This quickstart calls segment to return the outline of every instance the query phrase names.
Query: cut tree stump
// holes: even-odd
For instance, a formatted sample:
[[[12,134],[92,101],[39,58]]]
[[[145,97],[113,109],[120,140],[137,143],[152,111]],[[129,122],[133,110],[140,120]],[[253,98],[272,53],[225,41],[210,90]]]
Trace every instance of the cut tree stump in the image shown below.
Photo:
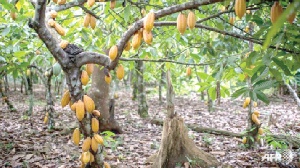
[[[165,118],[162,136],[162,141],[160,146],[159,152],[148,158],[147,163],[153,163],[152,168],[174,168],[177,164],[182,165],[186,162],[191,161],[191,166],[204,167],[202,168],[209,167],[215,167],[221,164],[212,156],[212,155],[201,150],[197,147],[193,140],[188,137],[188,131],[185,126],[182,117],[176,116],[171,119],[169,118]]]
[[[152,166],[154,168],[173,168],[179,165],[183,165],[187,162],[189,162],[191,166],[195,166],[204,168],[209,167],[215,167],[221,164],[212,156],[212,155],[201,150],[196,146],[193,140],[189,138],[187,128],[185,127],[183,119],[181,117],[177,116],[174,110],[174,93],[171,81],[170,71],[167,71],[167,116],[165,120],[164,120],[162,136],[161,144],[158,153],[155,154],[147,159],[146,163],[153,163]]]

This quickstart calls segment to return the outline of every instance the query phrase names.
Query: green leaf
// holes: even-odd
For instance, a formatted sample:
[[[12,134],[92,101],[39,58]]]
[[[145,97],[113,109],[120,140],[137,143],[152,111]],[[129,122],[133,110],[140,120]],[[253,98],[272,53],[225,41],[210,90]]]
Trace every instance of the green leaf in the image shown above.
[[[259,76],[257,74],[259,71],[256,72],[256,75],[253,75],[251,79],[252,83],[256,83],[257,81],[261,80],[266,77],[268,76],[269,72],[269,68],[265,66],[261,67],[265,69],[263,71]]]
[[[284,61],[282,61],[275,57],[273,57],[272,60],[284,71],[285,75],[289,76],[293,76],[292,75],[289,69],[283,62]]]
[[[131,6],[129,5],[127,5],[124,9],[124,19],[127,23],[129,21],[130,15],[131,14],[130,11]]]
[[[231,96],[231,97],[236,98],[237,98],[241,95],[244,94],[249,91],[249,88],[248,87],[245,87],[241,88],[235,91]]]
[[[208,91],[209,95],[212,100],[215,100],[216,98],[216,88],[215,87],[211,87]]]
[[[257,98],[267,104],[271,103],[270,102],[267,96],[262,92],[258,90],[254,91],[256,92]]]
[[[260,81],[254,84],[253,87],[254,90],[260,91],[273,87],[276,82],[275,80],[263,80],[261,81]]]
[[[27,52],[25,51],[16,51],[18,52],[14,52],[13,56],[14,54],[14,56],[19,58],[25,56]]]

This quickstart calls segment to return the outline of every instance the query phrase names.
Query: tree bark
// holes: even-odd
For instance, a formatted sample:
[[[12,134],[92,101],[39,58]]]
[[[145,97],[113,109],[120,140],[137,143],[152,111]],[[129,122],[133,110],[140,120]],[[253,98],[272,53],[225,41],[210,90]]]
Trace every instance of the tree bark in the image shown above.
[[[161,66],[160,71],[161,69],[161,73],[159,85],[159,101],[161,105],[162,103],[162,90],[163,86],[165,83],[164,78],[165,80],[165,70],[164,66],[165,68],[165,64],[164,62]]]
[[[3,89],[3,82],[1,78],[0,79],[0,95],[2,99],[2,102],[7,104],[7,105],[9,109],[9,111],[14,112],[18,111],[14,108],[14,107],[10,100],[8,98],[6,94]]]
[[[111,100],[109,95],[109,91],[110,87],[109,86],[105,81],[105,76],[104,69],[105,68],[94,65],[94,70],[92,76],[92,84],[89,90],[88,95],[94,100],[96,108],[97,109],[101,112],[100,121],[99,119],[100,125],[100,131],[111,131],[117,133],[122,133],[122,129],[114,118],[114,100]]]
[[[289,91],[292,95],[297,104],[298,108],[300,108],[300,100],[296,92],[289,84],[285,82],[284,84],[286,85]]]
[[[31,75],[26,77],[28,85],[29,99],[29,107],[27,111],[26,110],[25,115],[30,116],[32,115],[33,109],[33,104],[34,106],[33,100],[34,102],[33,98],[34,100],[33,90],[33,86],[31,85],[33,85],[32,81],[33,83],[32,77],[32,73]]]
[[[248,148],[252,148],[255,143],[255,139],[258,138],[258,129],[260,128],[261,124],[260,125],[256,125],[252,120],[252,115],[254,110],[253,109],[253,102],[252,97],[248,106],[248,121],[247,132],[246,139],[247,137],[246,144],[247,144],[246,147]],[[251,83],[251,78],[248,77],[246,80],[250,91],[252,92],[253,90],[252,81]],[[252,22],[249,22],[249,33],[251,34],[253,31],[254,26]],[[253,49],[253,42],[249,41],[249,49],[252,53]]]
[[[5,80],[4,85],[5,83],[5,92],[7,93],[9,90],[9,83],[8,78],[6,73],[4,76]]]
[[[46,76],[47,81],[45,82],[47,83],[44,83],[46,87],[46,103],[47,101],[46,108],[46,113],[48,113],[48,129],[53,129],[55,125],[54,116],[55,111],[54,108],[54,104],[52,95],[51,90],[51,79],[53,75],[53,70],[51,69],[48,76]]]
[[[216,86],[216,93],[217,101],[217,105],[220,105],[221,101],[221,96],[220,89],[221,91],[220,85],[220,81],[217,81]]]
[[[149,116],[148,111],[148,107],[146,99],[146,95],[144,83],[144,79],[143,76],[145,67],[142,61],[137,61],[137,88],[138,92],[137,96],[138,104],[138,114],[139,114],[141,118],[145,118]]]
[[[171,81],[170,71],[168,71],[166,77],[167,75],[167,115],[165,121],[164,121],[162,137],[160,148],[157,154],[155,154],[149,158],[148,158],[147,162],[153,162],[152,168],[174,168],[177,164],[182,165],[187,162],[191,160],[195,161],[192,166],[205,167],[210,167],[217,166],[220,164],[212,155],[205,152],[197,148],[195,144],[192,139],[190,139],[188,135],[188,131],[184,125],[183,119],[181,117],[177,116],[174,110],[174,95],[173,87]]]

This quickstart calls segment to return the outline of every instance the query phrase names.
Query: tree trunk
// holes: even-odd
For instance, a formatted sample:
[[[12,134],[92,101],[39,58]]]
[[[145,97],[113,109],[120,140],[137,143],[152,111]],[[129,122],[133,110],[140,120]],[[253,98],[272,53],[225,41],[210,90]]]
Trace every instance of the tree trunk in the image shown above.
[[[21,85],[20,92],[23,93],[23,85],[25,88],[24,84],[24,81],[22,76],[21,79]]]
[[[148,113],[148,107],[146,99],[146,95],[144,83],[144,79],[143,77],[145,66],[143,65],[143,61],[137,61],[137,85],[138,93],[137,97],[138,101],[138,114],[139,114],[141,118],[145,118],[149,116]]]
[[[14,86],[14,91],[16,91],[16,78],[13,78]]]
[[[94,71],[92,75],[92,84],[90,89],[89,90],[88,94],[95,102],[96,109],[100,111],[101,112],[100,121],[99,119],[100,125],[100,131],[111,131],[117,133],[122,133],[122,129],[114,118],[114,114],[112,114],[114,109],[114,100],[110,100],[109,91],[109,86],[105,81],[105,76],[104,69],[105,68],[94,65]]]
[[[161,73],[159,85],[159,101],[161,105],[162,103],[162,91],[163,85],[166,83],[164,82],[165,76],[165,67],[164,69],[165,65],[166,64],[162,64],[161,68],[159,69],[161,69]]]
[[[5,80],[4,85],[5,83],[5,91],[7,94],[9,90],[9,86],[7,74],[4,75]]]
[[[132,93],[132,100],[136,100],[137,98],[138,89],[137,86],[137,80],[138,68],[138,64],[136,60],[135,65],[135,71],[131,74],[135,76],[132,77],[133,88]],[[135,72],[137,73],[134,73]]]
[[[300,100],[295,90],[293,90],[293,88],[287,83],[284,84],[287,86],[287,87],[289,91],[292,95],[297,104],[298,108],[300,108]]]
[[[252,121],[253,107],[253,102],[252,97],[248,106],[248,119],[247,136],[246,147],[249,148],[253,147],[253,146],[255,143],[255,139],[258,138],[258,129],[259,129],[261,125],[257,125]],[[247,83],[250,91],[253,91],[252,83],[251,82],[251,78],[248,77],[247,79]],[[253,23],[249,22],[250,35],[252,31],[253,33]],[[249,49],[252,53],[253,49],[253,42],[249,42]]]
[[[195,161],[191,166],[203,167],[207,167],[218,166],[219,162],[211,155],[197,148],[195,144],[192,139],[190,139],[188,135],[188,131],[185,126],[182,118],[176,115],[174,111],[174,93],[173,88],[171,82],[170,72],[168,70],[167,75],[167,115],[165,121],[164,121],[162,137],[160,148],[157,154],[155,154],[148,158],[147,162],[153,162],[152,168],[174,168],[179,164],[181,167],[185,163],[191,160]]]
[[[221,101],[221,97],[220,88],[221,90],[220,85],[220,81],[217,81],[216,86],[216,93],[217,101],[217,105],[220,105]]]
[[[205,96],[204,91],[201,91],[201,100],[202,100],[206,99],[204,98]],[[201,81],[200,77],[196,74],[197,79],[200,84],[201,82]],[[194,66],[195,72],[197,72],[197,68],[198,67]]]
[[[53,70],[51,70],[49,74],[46,78],[47,81],[45,81],[46,83],[45,82],[46,90],[46,103],[47,101],[46,108],[46,113],[48,113],[48,129],[53,129],[55,125],[54,116],[55,111],[54,108],[54,104],[52,95],[51,90],[51,79],[53,75]]]
[[[27,79],[28,86],[29,98],[29,108],[26,112],[25,115],[30,116],[32,115],[33,109],[33,103],[34,99],[33,101],[34,98],[33,93],[33,89],[32,84],[33,86],[32,79],[32,73],[29,77],[28,75],[26,79]]]
[[[2,102],[7,104],[7,105],[9,109],[9,111],[14,112],[16,112],[16,110],[11,102],[8,98],[6,94],[3,90],[3,85],[2,84],[3,82],[1,78],[0,79],[0,95],[2,99]]]

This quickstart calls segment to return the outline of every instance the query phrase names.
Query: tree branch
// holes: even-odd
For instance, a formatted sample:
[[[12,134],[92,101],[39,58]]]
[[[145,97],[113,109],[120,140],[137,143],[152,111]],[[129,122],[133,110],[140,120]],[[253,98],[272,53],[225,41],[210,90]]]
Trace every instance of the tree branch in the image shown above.
[[[221,2],[224,0],[194,0],[196,1],[189,2],[182,4],[169,7],[162,9],[156,12],[155,13],[155,19],[159,19],[160,18],[174,13],[183,11],[188,9],[192,9],[203,5],[213,4],[214,3]],[[115,68],[118,62],[118,60],[121,56],[124,49],[125,45],[129,40],[132,35],[141,28],[143,27],[143,22],[144,18],[142,18],[134,23],[132,27],[125,32],[120,40],[117,45],[118,47],[118,54],[117,58],[113,61],[112,61],[110,66],[109,67],[110,70]]]
[[[123,61],[138,61],[153,62],[163,62],[161,63],[168,62],[177,64],[186,65],[191,65],[198,66],[211,65],[215,63],[188,63],[176,61],[165,59],[153,60],[147,59],[131,58],[125,58],[121,57],[120,60]]]
[[[237,34],[229,32],[228,32],[214,28],[206,26],[200,24],[196,24],[196,26],[194,27],[201,28],[202,28],[207,30],[216,32],[221,34],[230,36],[252,42],[258,44],[262,45],[264,43],[256,39],[240,35],[241,34]],[[155,22],[154,26],[176,26],[177,23],[172,21],[166,21],[162,22]],[[277,49],[280,50],[291,53],[299,54],[300,52],[294,51],[284,48],[273,46],[269,46],[269,48]]]
[[[87,0],[77,0],[79,1],[75,1],[67,3],[63,5],[56,5],[51,7],[51,9],[57,11],[57,12],[69,9],[70,8],[83,5],[86,1]]]
[[[109,66],[111,62],[109,57],[103,54],[92,52],[81,52],[81,53],[77,55],[76,60],[77,58],[76,65],[77,63],[77,67],[79,67],[85,64],[91,63],[103,65],[104,67],[108,67]]]

